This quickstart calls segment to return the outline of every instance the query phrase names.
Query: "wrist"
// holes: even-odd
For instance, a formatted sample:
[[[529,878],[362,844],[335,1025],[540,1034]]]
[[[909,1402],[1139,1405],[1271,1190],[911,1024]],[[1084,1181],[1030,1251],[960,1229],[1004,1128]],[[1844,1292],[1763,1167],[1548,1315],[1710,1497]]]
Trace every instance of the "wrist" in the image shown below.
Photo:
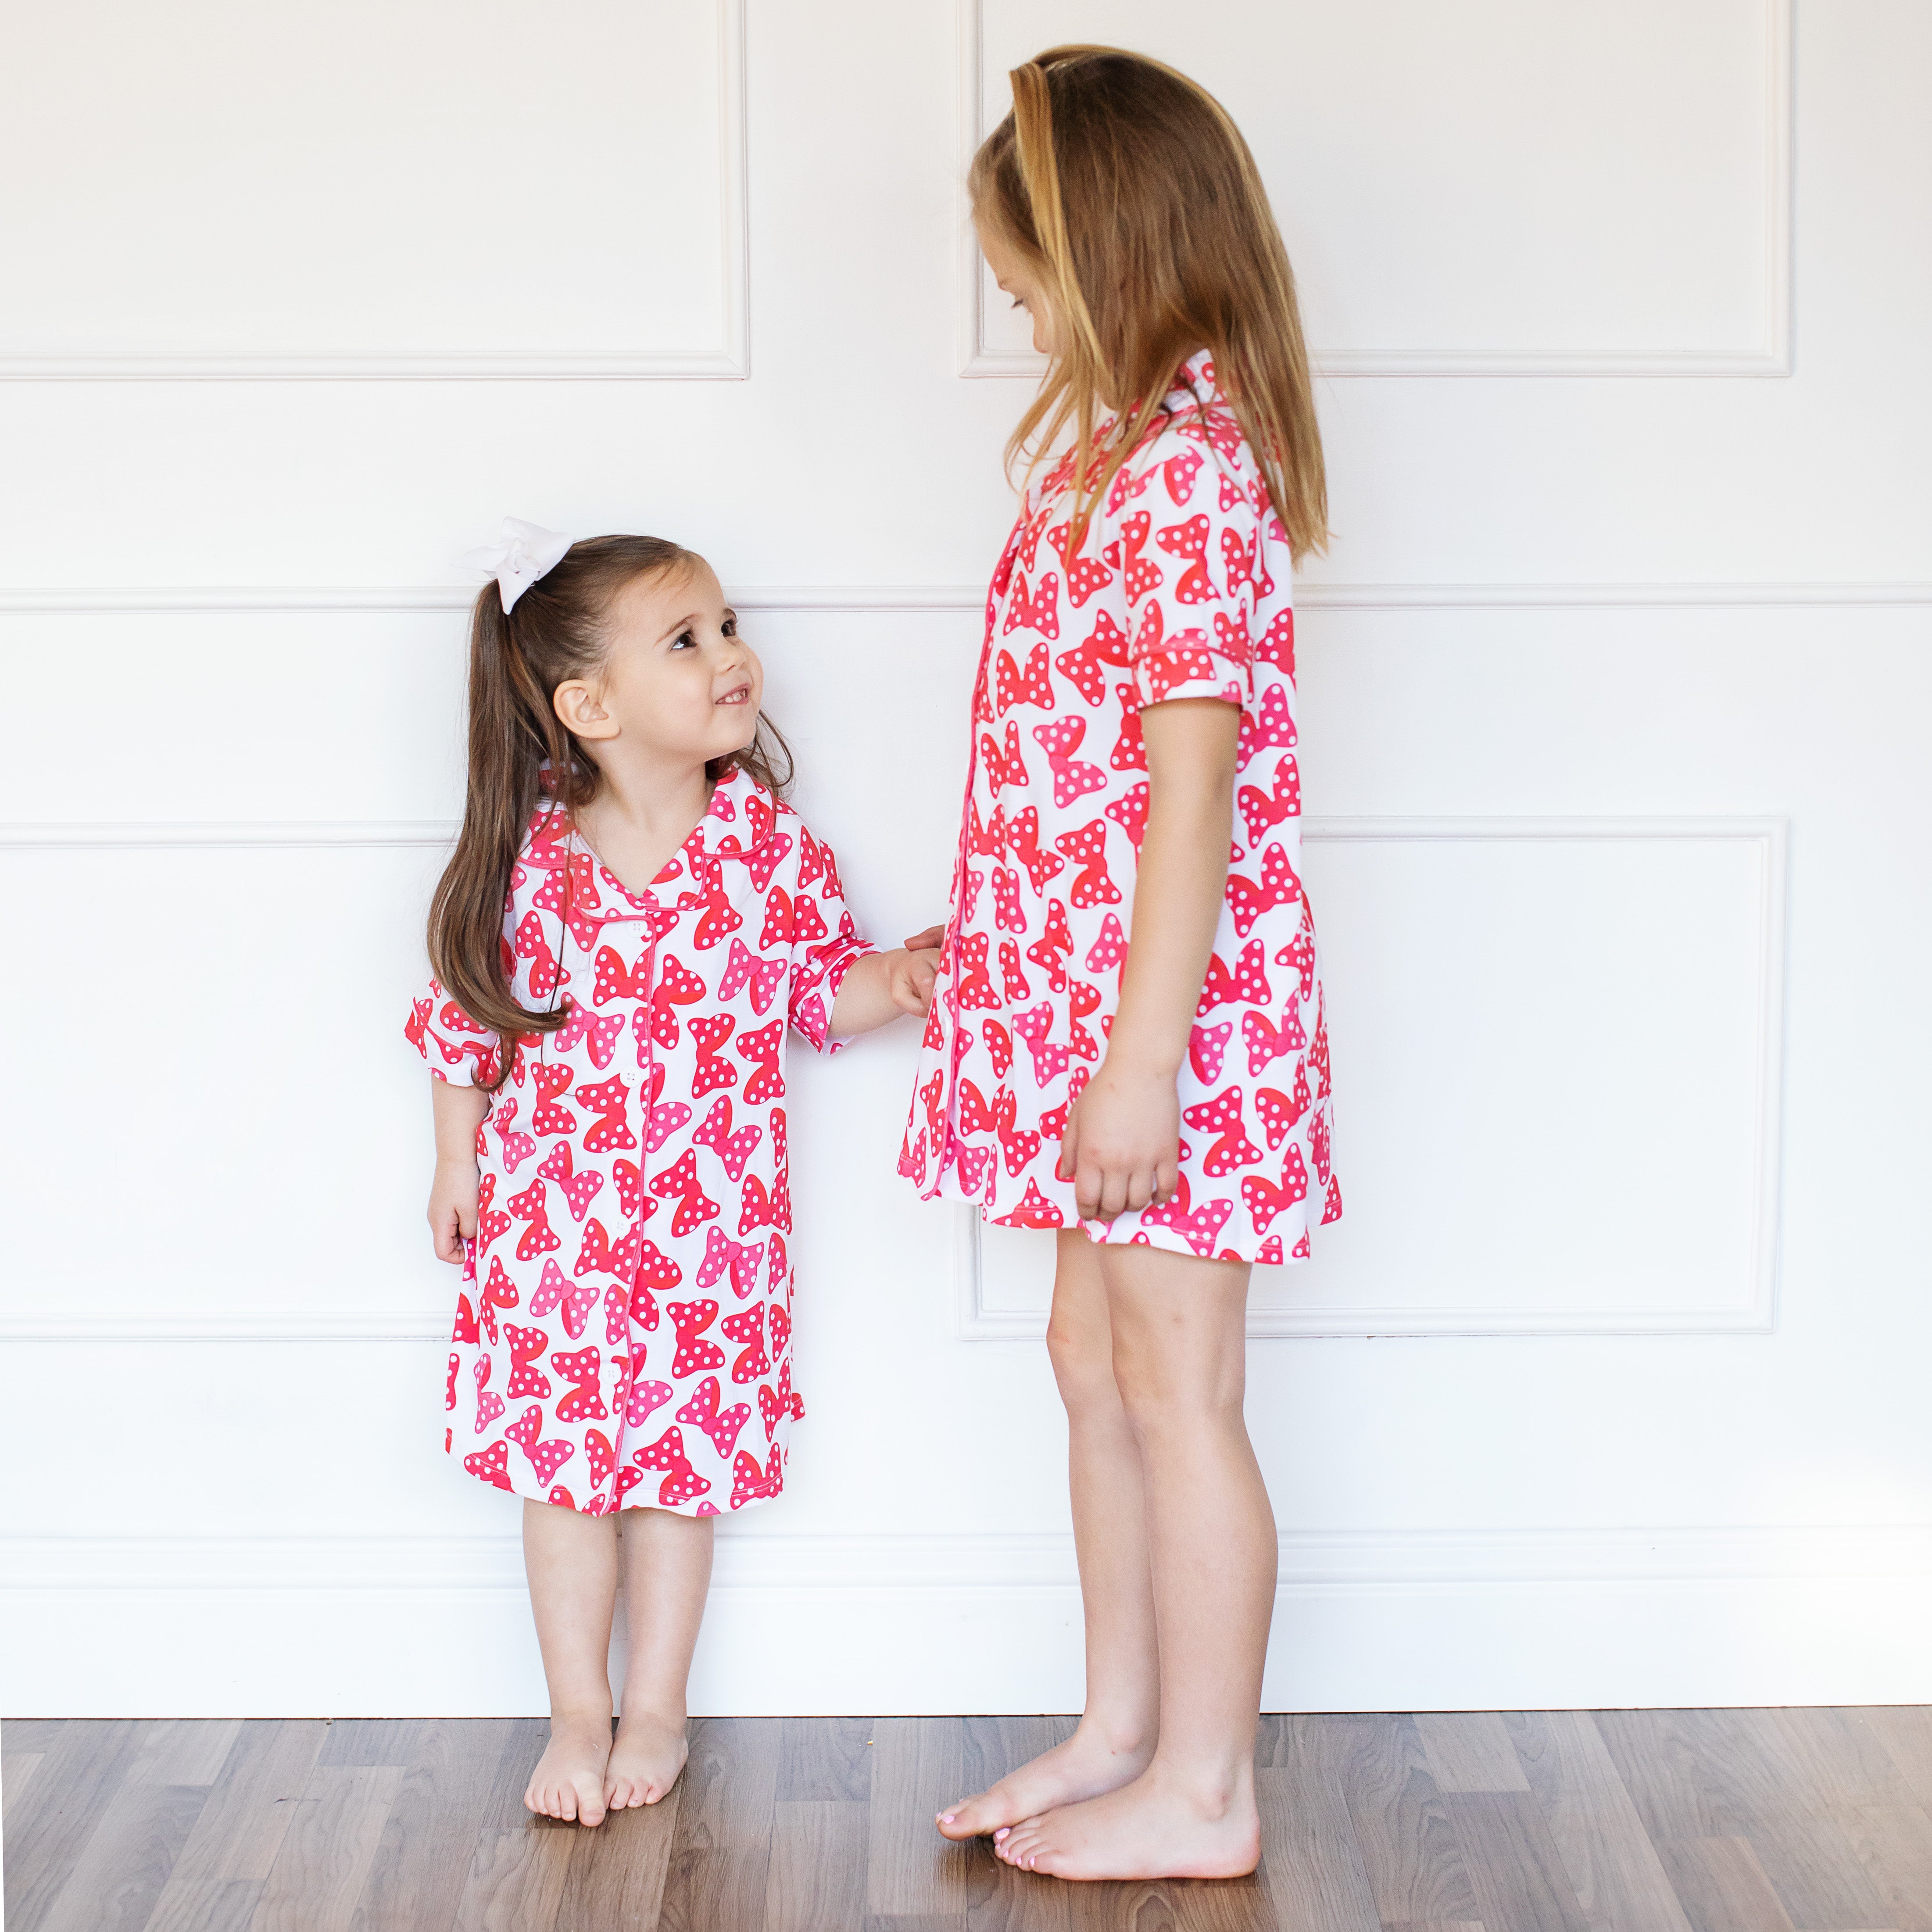
[[[1122,1036],[1122,1030],[1117,1025],[1104,1057],[1101,1071],[1110,1071],[1118,1078],[1140,1082],[1158,1082],[1171,1084],[1178,1080],[1181,1058],[1180,1053],[1166,1054],[1154,1044]]]

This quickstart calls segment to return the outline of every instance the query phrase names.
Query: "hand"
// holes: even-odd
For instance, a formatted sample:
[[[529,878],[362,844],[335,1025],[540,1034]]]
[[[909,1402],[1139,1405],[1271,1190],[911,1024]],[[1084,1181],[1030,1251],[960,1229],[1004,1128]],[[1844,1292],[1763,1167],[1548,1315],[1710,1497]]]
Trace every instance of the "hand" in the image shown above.
[[[459,1263],[464,1259],[464,1240],[474,1238],[477,1226],[479,1178],[474,1156],[440,1162],[436,1167],[428,1212],[435,1254],[443,1262]]]
[[[914,952],[938,950],[943,945],[946,930],[946,925],[941,923],[934,925],[905,939],[902,943],[904,948]]]
[[[1110,1055],[1082,1090],[1070,1112],[1056,1169],[1060,1178],[1075,1183],[1078,1208],[1082,1218],[1111,1221],[1120,1214],[1173,1198],[1178,1188],[1180,1123],[1176,1075],[1115,1062]]]
[[[939,954],[935,946],[901,950],[888,956],[888,988],[896,1004],[904,1012],[922,1018],[929,1011],[938,971]]]

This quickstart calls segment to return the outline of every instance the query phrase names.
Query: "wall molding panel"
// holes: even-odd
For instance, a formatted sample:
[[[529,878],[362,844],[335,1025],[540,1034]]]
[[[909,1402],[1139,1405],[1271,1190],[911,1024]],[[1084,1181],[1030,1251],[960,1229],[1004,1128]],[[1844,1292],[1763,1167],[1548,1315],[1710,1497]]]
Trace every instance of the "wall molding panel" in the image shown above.
[[[208,352],[134,350],[76,353],[0,352],[0,380],[744,380],[750,375],[749,244],[746,0],[712,0],[717,14],[722,296],[724,329],[722,341],[659,351],[639,351],[618,346],[550,352],[514,351],[313,352],[294,350]]]
[[[1762,0],[1766,55],[1766,143],[1761,164],[1765,208],[1762,330],[1759,344],[1746,350],[1706,352],[1688,347],[1669,353],[1575,355],[1416,353],[1310,353],[1315,374],[1323,377],[1788,376],[1792,371],[1795,291],[1792,269],[1793,198],[1794,0]],[[1038,377],[1046,365],[1042,356],[988,348],[984,340],[980,266],[964,185],[967,169],[988,124],[984,86],[985,0],[956,0],[962,248],[958,257],[958,360],[962,377]]]
[[[1778,818],[1579,818],[1528,815],[1516,818],[1380,817],[1309,818],[1304,834],[1310,846],[1390,842],[1534,842],[1575,844],[1606,842],[1735,842],[1754,848],[1757,888],[1754,1027],[1756,1050],[1753,1192],[1746,1301],[1722,1298],[1657,1307],[1576,1306],[1541,1310],[1466,1306],[1250,1306],[1246,1330],[1250,1340],[1349,1338],[1765,1334],[1774,1327],[1778,1266],[1779,1176],[1781,1150],[1787,825]],[[962,1341],[1027,1341],[1045,1336],[1047,1309],[992,1306],[986,1293],[982,1222],[975,1211],[957,1209],[952,1251],[956,1334]]]

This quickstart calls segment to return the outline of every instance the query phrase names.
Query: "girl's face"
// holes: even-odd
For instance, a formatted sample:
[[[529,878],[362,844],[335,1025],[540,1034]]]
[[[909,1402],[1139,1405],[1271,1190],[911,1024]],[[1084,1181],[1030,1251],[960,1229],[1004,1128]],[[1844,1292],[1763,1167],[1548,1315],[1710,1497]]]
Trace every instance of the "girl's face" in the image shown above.
[[[638,578],[617,594],[604,620],[611,642],[604,663],[594,676],[560,684],[553,700],[560,719],[602,759],[616,754],[674,764],[701,764],[746,748],[755,735],[762,694],[762,666],[738,634],[736,619],[709,565],[698,559],[688,568]]]
[[[981,222],[975,217],[975,228],[980,247],[1001,290],[1013,298],[1015,306],[1025,309],[1032,321],[1033,346],[1037,352],[1050,356],[1054,350],[1054,337],[1052,309],[1027,262],[991,224]]]

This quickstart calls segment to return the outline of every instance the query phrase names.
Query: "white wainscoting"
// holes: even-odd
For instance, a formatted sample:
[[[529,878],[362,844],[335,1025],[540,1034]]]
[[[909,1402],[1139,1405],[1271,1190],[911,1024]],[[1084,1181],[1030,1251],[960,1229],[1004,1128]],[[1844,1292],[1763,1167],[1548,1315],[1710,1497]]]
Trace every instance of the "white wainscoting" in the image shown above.
[[[1554,13],[1534,0],[1483,0],[1446,10],[1426,0],[1371,0],[1340,10],[1297,0],[1261,9],[1211,4],[1179,10],[1161,0],[957,0],[962,166],[1010,104],[1006,73],[1048,45],[1098,41],[1166,58],[1214,91],[1245,132],[1268,183],[1297,272],[1312,356],[1324,376],[1787,375],[1791,368],[1792,0],[1594,0]],[[962,203],[959,357],[963,376],[1036,377],[1045,364],[980,258]]]
[[[17,20],[9,58],[35,78],[0,129],[0,168],[22,191],[10,213],[10,296],[0,323],[0,379],[743,378],[750,369],[744,0],[598,0],[552,19],[500,0],[260,8],[212,0],[185,11],[106,0],[85,37],[58,11]]]

